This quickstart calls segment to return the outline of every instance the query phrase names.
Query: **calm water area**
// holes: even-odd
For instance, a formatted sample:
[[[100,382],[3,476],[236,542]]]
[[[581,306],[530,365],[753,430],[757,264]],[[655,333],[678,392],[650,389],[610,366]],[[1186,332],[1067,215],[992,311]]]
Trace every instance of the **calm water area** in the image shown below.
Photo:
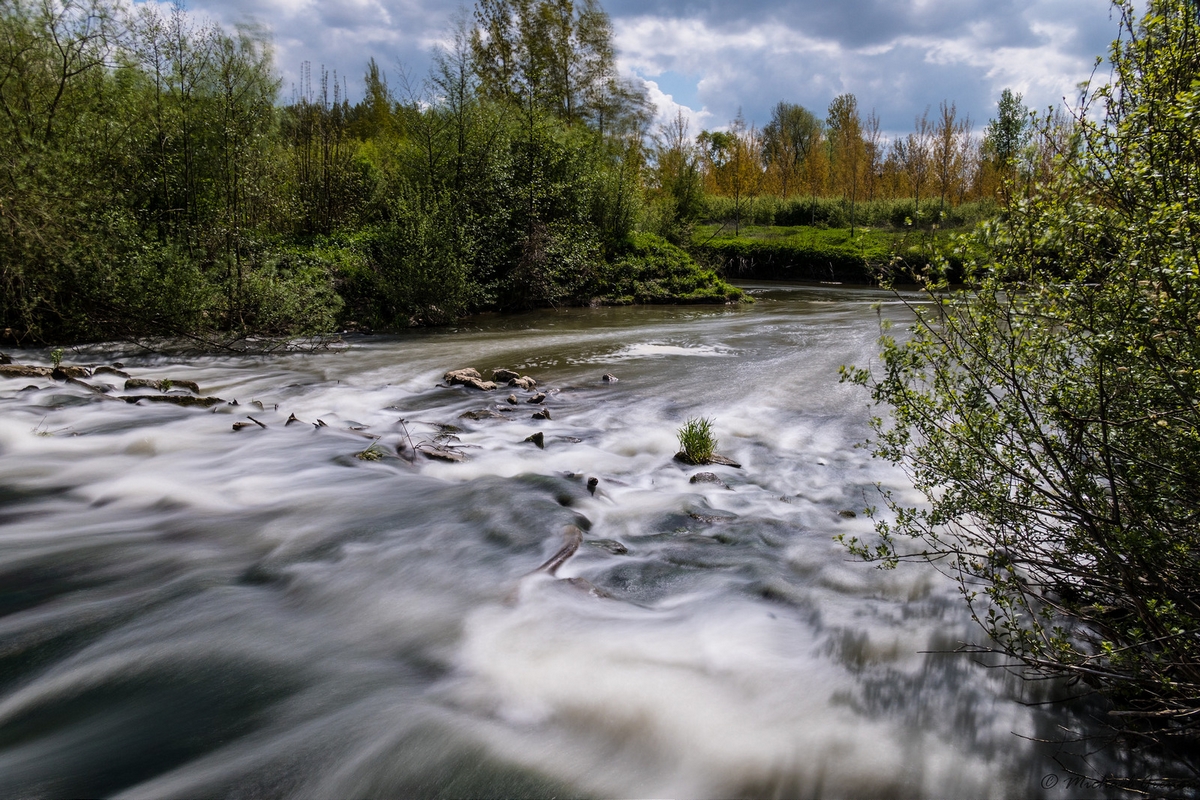
[[[873,361],[881,318],[904,323],[909,312],[893,295],[864,289],[759,285],[752,306],[572,309],[470,319],[458,330],[352,338],[324,352],[269,356],[163,356],[117,345],[67,352],[64,364],[121,364],[134,377],[197,382],[202,394],[239,402],[206,408],[108,401],[80,386],[46,379],[0,379],[0,797],[234,797],[1080,797],[1055,761],[1059,726],[1078,723],[1074,710],[1028,704],[1051,693],[947,651],[980,638],[952,584],[926,566],[884,571],[850,559],[834,535],[870,535],[865,507],[880,504],[877,483],[919,503],[901,472],[854,445],[869,435],[867,395],[838,381],[838,365]],[[439,387],[444,371],[464,367],[513,369],[536,378],[552,419],[534,419],[528,391]],[[698,415],[713,419],[720,452],[743,466],[689,467],[674,460],[677,428]],[[583,530],[583,543],[554,575],[534,570],[561,548],[569,524]],[[468,459],[456,464],[413,455],[409,444],[454,447]],[[48,352],[9,351],[17,362],[49,364]],[[698,472],[714,472],[722,483],[690,483]],[[119,386],[124,379],[99,374],[87,382]],[[378,460],[359,459],[374,438]],[[541,430],[545,448],[523,441]]]

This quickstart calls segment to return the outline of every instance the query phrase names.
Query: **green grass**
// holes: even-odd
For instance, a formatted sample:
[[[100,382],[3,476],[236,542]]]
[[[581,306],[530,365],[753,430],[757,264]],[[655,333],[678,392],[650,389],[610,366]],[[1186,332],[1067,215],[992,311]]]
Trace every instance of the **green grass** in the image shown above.
[[[707,418],[689,418],[683,427],[678,430],[677,435],[684,457],[690,463],[699,465],[709,463],[715,451],[717,441],[712,432],[712,421]]]
[[[702,258],[718,263],[727,277],[820,281],[871,284],[891,275],[902,281],[906,275],[925,269],[932,263],[944,260],[955,270],[961,269],[965,255],[965,245],[956,233],[935,229],[929,231],[911,228],[902,230],[856,229],[802,226],[747,226],[735,237],[732,226],[710,224],[695,226],[691,247]]]

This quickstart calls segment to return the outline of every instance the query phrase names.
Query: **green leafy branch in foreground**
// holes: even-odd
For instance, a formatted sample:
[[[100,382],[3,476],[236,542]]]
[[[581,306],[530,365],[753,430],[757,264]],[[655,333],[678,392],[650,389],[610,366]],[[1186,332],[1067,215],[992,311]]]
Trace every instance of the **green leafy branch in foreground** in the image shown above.
[[[1124,33],[1113,49],[1116,83],[1093,90],[1090,102],[1104,112],[1100,120],[1081,108],[1073,137],[1059,153],[1059,178],[980,233],[991,257],[968,267],[968,289],[949,293],[944,283],[927,284],[927,303],[909,305],[916,318],[908,338],[881,337],[882,363],[876,369],[843,368],[843,379],[866,387],[889,414],[874,420],[873,454],[901,465],[928,504],[912,508],[887,495],[890,518],[876,518],[877,541],[846,541],[852,553],[889,567],[906,560],[928,563],[952,576],[993,646],[1036,675],[1068,675],[1111,700],[1110,724],[1133,742],[1194,742],[1200,734],[1200,250],[1196,249],[1200,182],[1200,31],[1190,2],[1156,1],[1139,22],[1130,3],[1118,3]]]

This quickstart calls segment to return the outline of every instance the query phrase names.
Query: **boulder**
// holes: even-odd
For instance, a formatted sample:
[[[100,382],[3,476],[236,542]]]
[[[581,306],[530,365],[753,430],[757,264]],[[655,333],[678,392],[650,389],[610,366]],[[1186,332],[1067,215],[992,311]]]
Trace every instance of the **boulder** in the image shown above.
[[[532,416],[533,419],[550,420],[552,419],[549,408],[544,408],[534,413]]]
[[[507,399],[507,402],[512,405],[518,405],[519,401],[515,394],[510,394]]]
[[[451,385],[463,385],[483,391],[490,391],[495,389],[497,385],[494,381],[484,381],[477,370],[470,368],[455,370],[445,373],[444,380]]]
[[[531,442],[540,448],[544,450],[544,433],[540,431],[531,435],[524,440],[524,442]]]
[[[0,353],[0,365],[8,365],[12,363],[11,357],[4,353]]]
[[[493,370],[492,380],[498,383],[506,383],[520,377],[519,373],[512,370],[504,369]]]
[[[99,366],[93,370],[93,375],[111,374],[118,377],[127,378],[131,377],[128,373],[116,367],[110,366]]]
[[[611,373],[606,373],[602,379],[604,382],[613,383],[618,382],[619,378]]]
[[[530,404],[539,404],[543,403],[546,398],[546,394],[539,392],[525,401]]]
[[[65,381],[90,377],[92,374],[91,370],[85,367],[73,366],[60,366],[52,369],[50,376],[56,380]]]
[[[532,377],[526,376],[518,378],[510,379],[508,383],[509,386],[517,387],[527,391],[533,391],[536,387],[536,382]]]
[[[587,481],[587,488],[589,492],[594,495],[596,489],[598,485],[598,478],[594,477],[589,477]]]
[[[0,366],[0,377],[15,378],[50,377],[53,371],[51,367],[32,366],[16,364],[5,364]]]

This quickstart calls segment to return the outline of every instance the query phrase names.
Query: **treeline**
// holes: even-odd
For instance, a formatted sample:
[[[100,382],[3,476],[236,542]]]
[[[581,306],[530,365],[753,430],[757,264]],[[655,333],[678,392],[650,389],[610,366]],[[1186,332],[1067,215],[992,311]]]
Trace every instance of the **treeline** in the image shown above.
[[[616,73],[609,18],[592,0],[481,0],[471,21],[461,24],[425,81],[392,86],[374,61],[367,67],[362,101],[349,103],[343,77],[310,71],[283,104],[268,37],[253,26],[226,30],[150,3],[127,8],[114,0],[1,0],[0,10],[0,333],[15,342],[171,335],[224,336],[225,344],[246,336],[324,333],[349,325],[372,329],[448,322],[473,311],[583,302],[727,301],[740,293],[661,240],[635,232],[641,216],[645,129],[653,112],[639,88]]]
[[[863,119],[853,95],[836,98],[823,122],[799,106],[781,103],[761,132],[738,117],[727,130],[691,134],[683,117],[652,132],[653,109],[641,85],[617,73],[610,20],[595,0],[479,0],[472,16],[457,23],[426,79],[390,81],[374,60],[365,66],[359,102],[349,102],[346,76],[308,67],[285,100],[265,31],[248,25],[230,31],[151,4],[124,5],[120,0],[0,0],[0,339],[16,342],[188,336],[229,344],[253,335],[284,336],[448,323],[474,311],[602,302],[727,302],[740,293],[685,254],[694,222],[714,217],[782,224],[863,225],[930,221],[929,201],[939,201],[938,220],[970,198],[990,197],[1030,151],[1026,111],[1010,93],[979,145],[951,104],[932,122],[923,116],[914,135],[884,145],[874,113]],[[912,212],[879,202],[912,192]]]
[[[1053,157],[1070,133],[1072,120],[1054,112],[1037,121],[1019,96],[1006,88],[998,101],[996,117],[988,122],[982,136],[975,136],[973,120],[960,114],[954,102],[942,101],[935,113],[928,108],[916,118],[912,133],[887,139],[873,110],[864,117],[854,94],[839,95],[829,106],[824,120],[800,105],[780,101],[773,109],[770,121],[760,129],[739,115],[724,130],[702,131],[692,140],[682,115],[659,134],[657,187],[691,212],[714,220],[789,225],[833,223],[847,226],[955,223],[978,215],[952,211],[966,204],[1007,204],[1014,189],[1032,187],[1046,178]],[[839,205],[820,204],[817,199],[840,199]]]

